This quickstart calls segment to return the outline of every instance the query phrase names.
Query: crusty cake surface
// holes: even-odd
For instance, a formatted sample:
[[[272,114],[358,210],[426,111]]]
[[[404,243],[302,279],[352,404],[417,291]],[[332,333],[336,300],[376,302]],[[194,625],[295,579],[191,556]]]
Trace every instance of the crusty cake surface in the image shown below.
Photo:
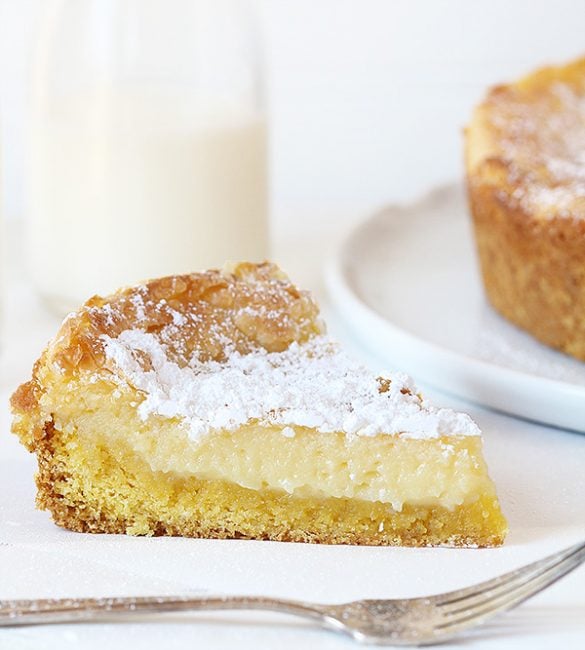
[[[466,132],[466,163],[469,198],[484,285],[490,302],[507,319],[530,333],[544,343],[585,361],[585,58],[566,66],[543,68],[516,83],[495,87],[476,109]]]

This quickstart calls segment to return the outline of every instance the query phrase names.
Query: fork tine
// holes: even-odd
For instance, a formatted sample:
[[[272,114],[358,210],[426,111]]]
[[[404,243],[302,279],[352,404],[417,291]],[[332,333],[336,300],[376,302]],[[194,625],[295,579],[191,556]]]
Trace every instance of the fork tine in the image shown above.
[[[438,632],[437,637],[445,635],[450,637],[454,634],[481,623],[497,614],[512,608],[540,592],[582,564],[585,560],[585,543],[573,548],[571,555],[566,556],[555,564],[550,566],[520,583],[516,583],[511,590],[469,607],[451,612],[444,612],[445,621],[434,626]]]
[[[564,550],[489,580],[462,589],[431,597],[440,608],[453,609],[450,605],[456,605],[469,606],[473,599],[490,594],[496,595],[500,592],[508,590],[514,585],[557,565],[565,559],[579,553],[585,549],[585,541]]]

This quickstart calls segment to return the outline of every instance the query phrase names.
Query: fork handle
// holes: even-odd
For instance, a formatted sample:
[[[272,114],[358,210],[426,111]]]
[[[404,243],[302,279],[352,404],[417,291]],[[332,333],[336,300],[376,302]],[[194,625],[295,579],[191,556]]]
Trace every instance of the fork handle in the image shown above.
[[[50,624],[89,621],[109,619],[148,612],[153,613],[212,610],[262,610],[294,615],[315,621],[328,628],[332,621],[328,617],[327,607],[298,601],[257,596],[218,596],[202,597],[180,596],[165,596],[163,597],[123,597],[11,600],[0,600],[0,626],[18,626],[38,624]]]

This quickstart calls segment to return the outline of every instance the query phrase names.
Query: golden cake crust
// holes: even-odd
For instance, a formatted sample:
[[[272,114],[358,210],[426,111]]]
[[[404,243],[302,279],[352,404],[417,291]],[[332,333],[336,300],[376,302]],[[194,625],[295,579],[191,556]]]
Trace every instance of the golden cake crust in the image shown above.
[[[11,406],[17,417],[13,429],[29,449],[34,450],[38,439],[44,437],[45,419],[39,414],[39,401],[42,396],[43,377],[49,366],[58,365],[59,372],[66,376],[108,368],[104,347],[104,337],[116,337],[123,331],[138,326],[162,341],[168,354],[178,365],[185,366],[195,351],[200,360],[222,361],[226,352],[226,344],[243,355],[259,347],[271,352],[285,351],[294,341],[301,343],[325,330],[318,316],[318,308],[308,292],[299,290],[276,265],[267,262],[261,264],[241,263],[225,269],[156,279],[143,284],[122,289],[108,297],[93,296],[81,308],[66,318],[57,334],[34,366],[32,380],[18,387],[11,399]]]
[[[585,58],[566,66],[544,68],[516,83],[493,88],[483,103],[478,106],[466,131],[466,160],[468,191],[484,285],[490,302],[503,316],[546,343],[585,361]]]

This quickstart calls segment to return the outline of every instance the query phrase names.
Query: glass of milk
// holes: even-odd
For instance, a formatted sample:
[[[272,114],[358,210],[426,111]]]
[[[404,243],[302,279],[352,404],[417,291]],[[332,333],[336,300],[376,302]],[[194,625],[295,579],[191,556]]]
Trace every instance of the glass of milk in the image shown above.
[[[33,73],[28,171],[28,260],[33,282],[42,296],[59,311],[71,310],[92,295],[111,292],[118,287],[161,275],[192,272],[238,260],[260,261],[268,257],[267,131],[259,41],[251,6],[243,0],[47,0]]]

